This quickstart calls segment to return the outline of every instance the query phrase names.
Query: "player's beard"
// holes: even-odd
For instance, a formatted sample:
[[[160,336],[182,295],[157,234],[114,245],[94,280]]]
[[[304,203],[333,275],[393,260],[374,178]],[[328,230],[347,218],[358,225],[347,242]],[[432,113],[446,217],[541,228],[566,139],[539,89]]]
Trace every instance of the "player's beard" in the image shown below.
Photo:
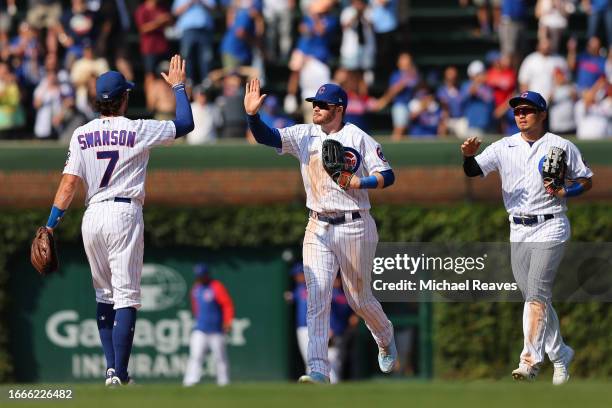
[[[318,116],[315,112],[313,115],[313,123],[319,125],[323,126],[328,124],[332,122],[335,118],[336,116],[336,112],[327,111],[327,115],[324,110],[322,114],[321,112]]]

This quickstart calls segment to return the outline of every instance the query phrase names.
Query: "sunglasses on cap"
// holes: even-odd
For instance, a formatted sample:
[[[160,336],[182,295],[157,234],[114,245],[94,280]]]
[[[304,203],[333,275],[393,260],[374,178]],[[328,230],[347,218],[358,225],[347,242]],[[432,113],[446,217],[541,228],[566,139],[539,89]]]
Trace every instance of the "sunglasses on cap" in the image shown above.
[[[328,110],[333,107],[337,106],[339,105],[331,104],[326,102],[318,101],[313,101],[312,104],[313,104],[313,108],[317,107],[322,110]]]
[[[513,113],[514,111],[514,116],[526,116],[530,114],[535,114],[539,112],[540,112],[540,110],[534,107],[516,107],[518,108],[514,108]]]

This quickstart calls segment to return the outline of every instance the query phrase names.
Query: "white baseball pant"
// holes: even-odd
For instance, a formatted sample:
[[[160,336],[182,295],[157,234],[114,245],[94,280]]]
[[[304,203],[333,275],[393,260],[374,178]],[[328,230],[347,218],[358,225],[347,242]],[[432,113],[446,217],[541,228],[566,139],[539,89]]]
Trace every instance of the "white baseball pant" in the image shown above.
[[[206,353],[210,347],[213,362],[215,364],[217,379],[217,385],[222,386],[229,384],[229,368],[226,350],[225,334],[219,333],[205,333],[199,330],[193,330],[190,339],[190,353],[182,385],[191,386],[198,383],[201,378],[203,361]]]

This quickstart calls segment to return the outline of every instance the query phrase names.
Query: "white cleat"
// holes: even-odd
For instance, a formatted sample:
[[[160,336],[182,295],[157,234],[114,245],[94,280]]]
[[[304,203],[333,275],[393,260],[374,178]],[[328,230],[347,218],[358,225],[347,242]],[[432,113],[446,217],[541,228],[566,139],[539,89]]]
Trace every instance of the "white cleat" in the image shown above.
[[[519,367],[512,372],[512,376],[514,380],[519,381],[526,381],[530,382],[534,381],[537,375],[539,370],[537,368],[531,367],[525,364],[519,364]]]
[[[330,378],[321,373],[314,371],[311,372],[311,373],[307,375],[303,375],[298,379],[298,383],[305,384],[329,384],[330,382]]]
[[[570,377],[568,369],[570,364],[573,359],[574,355],[574,350],[568,346],[568,352],[565,359],[558,361],[553,363],[554,369],[553,377],[552,381],[553,385],[561,385],[567,383]]]
[[[109,368],[106,372],[105,385],[106,386],[108,387],[112,385],[112,380],[114,376],[115,378],[115,371],[113,368]]]
[[[390,344],[386,347],[379,347],[378,361],[380,370],[384,373],[390,373],[393,369],[395,365],[397,358],[397,350],[395,344],[394,339],[392,339]]]

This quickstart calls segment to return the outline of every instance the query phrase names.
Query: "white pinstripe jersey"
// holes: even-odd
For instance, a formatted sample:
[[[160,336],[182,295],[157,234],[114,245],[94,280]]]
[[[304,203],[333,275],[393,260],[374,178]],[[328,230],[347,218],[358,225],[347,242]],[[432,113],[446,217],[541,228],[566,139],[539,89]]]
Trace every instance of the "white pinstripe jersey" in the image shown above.
[[[391,169],[384,156],[380,145],[370,136],[353,124],[346,123],[339,132],[326,135],[318,124],[305,124],[279,129],[282,141],[282,147],[278,152],[282,154],[288,153],[294,156],[300,161],[301,171],[307,198],[306,206],[312,210],[325,213],[356,211],[370,209],[369,195],[365,189],[353,189],[346,191],[342,190],[331,178],[324,169],[321,158],[321,150],[323,141],[329,138],[339,141],[345,148],[345,161],[352,165],[356,176],[361,177],[370,175],[374,172],[380,172]]]
[[[589,179],[593,174],[590,168],[586,165],[578,148],[571,142],[561,137],[551,133],[547,133],[532,145],[523,139],[520,132],[509,137],[504,138],[490,145],[480,154],[475,157],[485,176],[495,170],[499,171],[502,182],[502,193],[505,206],[510,216],[556,214],[563,213],[567,210],[566,199],[557,198],[547,194],[543,186],[543,181],[541,173],[544,159],[552,146],[562,148],[566,153],[567,170],[566,178],[573,179],[584,177]]]
[[[141,120],[131,120],[124,117],[107,117],[93,120],[75,130],[71,139],[67,160],[63,173],[79,176],[85,181],[87,188],[86,201],[87,205],[119,197],[131,198],[140,203],[144,203],[145,193],[144,188],[150,149],[155,146],[171,144],[175,140],[176,129],[173,121]]]

